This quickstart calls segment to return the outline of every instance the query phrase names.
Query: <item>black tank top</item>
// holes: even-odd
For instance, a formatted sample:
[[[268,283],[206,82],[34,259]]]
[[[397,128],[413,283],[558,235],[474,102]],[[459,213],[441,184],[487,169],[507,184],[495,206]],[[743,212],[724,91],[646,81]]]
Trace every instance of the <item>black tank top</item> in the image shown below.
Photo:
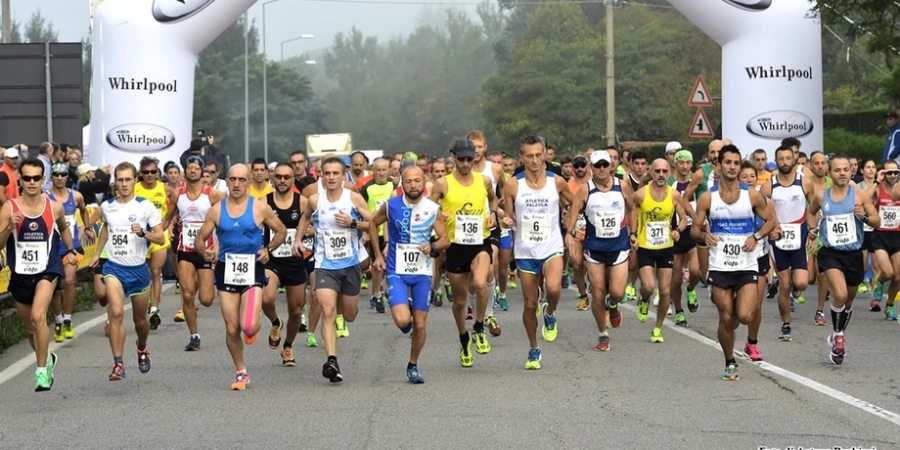
[[[300,209],[301,205],[300,199],[301,195],[297,193],[293,193],[293,200],[291,206],[286,209],[281,209],[275,204],[274,192],[267,194],[266,199],[267,203],[272,209],[277,217],[285,226],[288,230],[288,235],[285,242],[292,245],[293,231],[298,227],[302,212]],[[271,231],[267,226],[264,238],[265,244],[268,245],[271,239]],[[289,257],[285,258],[276,258],[281,261],[286,260],[297,260],[294,262],[301,262],[302,258]]]

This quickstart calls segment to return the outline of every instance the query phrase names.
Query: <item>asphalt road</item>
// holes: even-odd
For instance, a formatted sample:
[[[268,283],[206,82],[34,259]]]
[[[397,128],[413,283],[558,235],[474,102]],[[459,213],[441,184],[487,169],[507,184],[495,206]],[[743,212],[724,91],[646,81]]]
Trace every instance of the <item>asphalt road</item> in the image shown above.
[[[178,300],[169,290],[163,301],[164,323],[149,339],[154,368],[147,374],[139,373],[131,346],[134,333],[128,326],[125,381],[107,382],[112,361],[100,311],[76,315],[77,338],[52,348],[61,356],[51,392],[33,393],[33,357],[26,343],[0,354],[0,448],[261,448],[355,449],[360,448],[724,448],[731,449],[864,447],[900,449],[900,392],[896,347],[899,325],[867,310],[861,300],[847,332],[848,355],[841,367],[828,362],[827,327],[814,326],[815,292],[811,287],[793,319],[794,342],[777,341],[780,325],[775,300],[766,300],[759,346],[766,362],[739,360],[741,381],[722,382],[723,357],[714,346],[717,313],[701,288],[699,312],[688,315],[689,329],[677,329],[667,320],[664,344],[650,344],[651,322],[639,324],[632,303],[624,306],[623,326],[611,332],[611,351],[595,352],[597,330],[590,312],[577,312],[574,291],[564,291],[559,316],[560,336],[555,343],[542,342],[542,370],[524,371],[528,345],[521,322],[521,290],[510,290],[510,311],[497,313],[504,334],[491,340],[491,354],[475,356],[474,368],[459,367],[458,342],[449,307],[433,308],[429,318],[428,341],[418,364],[427,383],[410,386],[404,378],[410,340],[394,327],[388,314],[378,314],[361,298],[362,309],[347,338],[339,339],[339,358],[345,382],[334,385],[320,375],[325,349],[302,346],[302,334],[295,345],[296,368],[281,368],[279,352],[268,348],[263,335],[245,354],[252,381],[246,392],[228,390],[235,373],[224,343],[223,323],[217,306],[199,311],[203,350],[191,354],[182,350],[188,339],[187,326],[171,321]],[[738,341],[742,349],[747,329],[740,327]]]

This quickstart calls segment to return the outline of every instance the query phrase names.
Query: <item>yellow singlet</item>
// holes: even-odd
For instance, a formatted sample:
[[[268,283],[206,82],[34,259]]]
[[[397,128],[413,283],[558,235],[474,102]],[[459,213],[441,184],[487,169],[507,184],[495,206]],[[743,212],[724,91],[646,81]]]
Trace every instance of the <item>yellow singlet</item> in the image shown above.
[[[637,235],[639,248],[653,250],[670,248],[674,245],[671,225],[675,210],[672,196],[673,190],[671,186],[667,186],[667,193],[663,201],[659,202],[654,199],[651,194],[651,185],[644,188],[644,197],[638,212],[638,226]]]
[[[265,187],[262,191],[257,190],[253,184],[254,183],[250,183],[249,191],[249,195],[257,199],[264,199],[264,197],[272,191],[271,185],[266,182]]]
[[[168,201],[164,183],[157,181],[153,188],[145,188],[141,182],[136,183],[134,190],[137,197],[142,197],[154,204],[160,213],[162,218],[165,218],[168,210]]]
[[[446,225],[450,242],[463,245],[480,245],[491,235],[487,225],[488,212],[485,207],[488,197],[481,174],[473,172],[473,181],[471,185],[465,186],[459,183],[452,174],[447,174],[446,178],[448,187],[447,192],[441,202],[441,209],[449,215]]]

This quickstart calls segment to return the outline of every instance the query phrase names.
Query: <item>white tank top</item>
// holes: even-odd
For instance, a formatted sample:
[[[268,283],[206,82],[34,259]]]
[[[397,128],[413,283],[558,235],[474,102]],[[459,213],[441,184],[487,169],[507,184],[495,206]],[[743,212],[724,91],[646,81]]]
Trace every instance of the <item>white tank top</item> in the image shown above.
[[[206,186],[202,186],[199,196],[194,200],[189,200],[186,184],[179,186],[179,194],[176,203],[182,228],[178,245],[178,251],[185,252],[194,252],[194,241],[205,219],[206,215],[212,206],[209,197],[210,187]]]
[[[316,230],[315,257],[315,267],[330,270],[336,270],[357,265],[369,257],[362,243],[362,230],[343,227],[337,224],[335,216],[338,212],[343,212],[359,222],[363,218],[356,209],[351,199],[351,191],[342,187],[342,194],[336,202],[330,202],[324,189],[319,191],[317,204],[313,216],[314,226]]]
[[[556,187],[555,174],[548,171],[545,185],[539,189],[534,189],[529,186],[525,177],[525,171],[515,176],[518,187],[515,203],[515,217],[518,227],[518,231],[515,235],[516,258],[525,259],[543,259],[564,251],[564,246],[559,226],[559,214],[560,210],[559,193]]]
[[[721,198],[720,192],[717,186],[710,190],[711,200],[708,219],[710,232],[718,237],[719,243],[715,246],[709,248],[709,270],[714,271],[732,272],[737,271],[758,271],[757,259],[759,250],[759,245],[754,252],[747,253],[741,249],[747,238],[755,233],[755,218],[747,186],[742,184],[738,200],[731,204],[725,203]]]

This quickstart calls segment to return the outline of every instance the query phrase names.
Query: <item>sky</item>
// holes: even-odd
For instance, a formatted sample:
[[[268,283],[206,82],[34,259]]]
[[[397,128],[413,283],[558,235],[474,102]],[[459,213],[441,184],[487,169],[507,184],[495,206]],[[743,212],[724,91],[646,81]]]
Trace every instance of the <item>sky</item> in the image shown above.
[[[393,36],[406,35],[414,29],[425,8],[444,9],[455,4],[475,18],[475,0],[374,0],[387,3],[371,3],[373,0],[277,0],[266,2],[266,47],[270,59],[280,59],[282,42],[305,34],[314,34],[316,39],[295,41],[284,44],[285,58],[316,50],[330,47],[335,34],[349,31],[354,24],[366,36],[376,36],[381,40],[387,40]],[[38,10],[51,21],[59,33],[60,40],[66,42],[76,42],[88,35],[90,26],[90,0],[11,0],[12,18],[24,24]],[[249,10],[250,19],[262,30],[263,14],[263,1],[257,1]],[[420,3],[434,3],[434,6],[424,6]],[[413,2],[414,4],[392,4],[400,2]]]

